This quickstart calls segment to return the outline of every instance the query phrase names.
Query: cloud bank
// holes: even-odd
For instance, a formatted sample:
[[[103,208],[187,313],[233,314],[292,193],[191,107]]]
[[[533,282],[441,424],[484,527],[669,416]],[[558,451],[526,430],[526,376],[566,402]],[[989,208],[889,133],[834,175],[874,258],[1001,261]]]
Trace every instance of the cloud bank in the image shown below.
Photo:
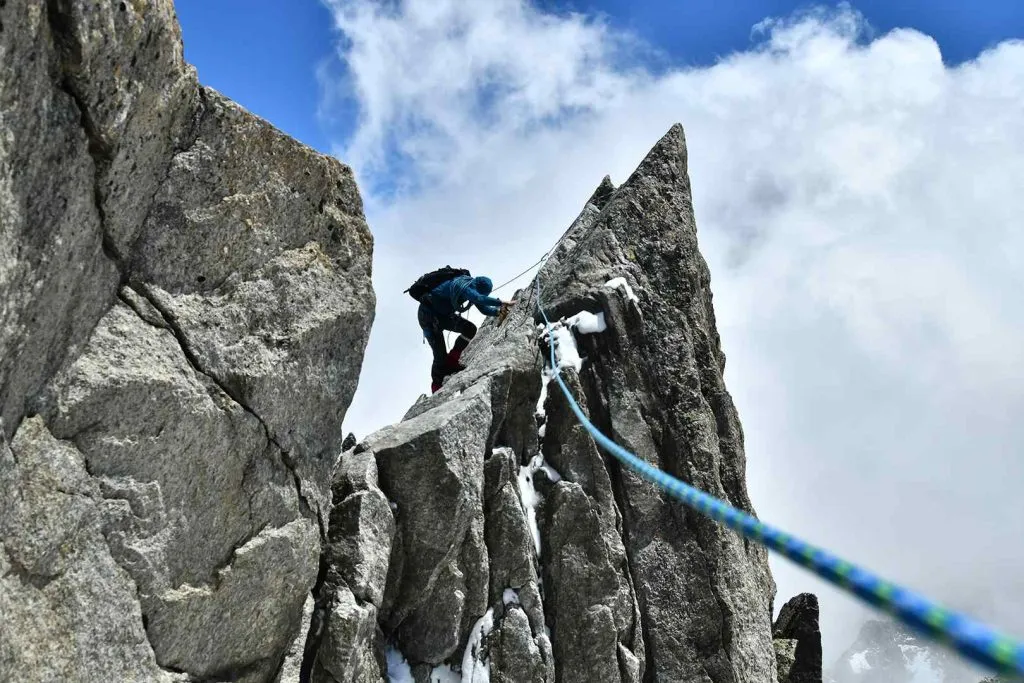
[[[760,517],[1019,635],[1024,633],[1024,502],[1024,302],[1024,42],[1005,42],[954,68],[944,64],[936,41],[911,29],[874,36],[862,16],[848,6],[765,20],[753,29],[750,48],[703,68],[650,68],[657,51],[594,16],[543,11],[523,0],[372,2],[368,0],[327,0],[339,33],[337,63],[322,72],[325,115],[345,106],[359,111],[355,127],[337,144],[337,155],[356,169],[376,242],[374,285],[380,302],[360,385],[346,424],[360,435],[396,420],[428,385],[430,354],[415,323],[415,304],[401,292],[421,273],[448,262],[502,281],[531,264],[558,238],[605,173],[622,183],[652,144],[677,120],[685,126],[700,243],[711,268],[717,318],[728,362],[726,378],[745,425],[750,491]],[[780,559],[772,559],[781,601],[809,589],[822,597],[826,663],[842,653],[868,613],[856,603]]]

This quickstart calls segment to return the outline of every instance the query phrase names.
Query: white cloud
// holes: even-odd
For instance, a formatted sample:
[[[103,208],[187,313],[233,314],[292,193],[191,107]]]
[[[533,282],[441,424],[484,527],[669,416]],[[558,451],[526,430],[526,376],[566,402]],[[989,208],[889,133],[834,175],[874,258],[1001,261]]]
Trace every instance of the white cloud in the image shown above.
[[[538,11],[520,0],[493,0],[469,3],[446,0],[439,2],[378,3],[328,0],[338,27],[348,41],[345,51],[349,90],[354,90],[363,106],[359,128],[345,147],[345,159],[367,173],[370,182],[384,176],[389,185],[398,180],[420,187],[425,183],[463,179],[471,164],[489,158],[488,147],[513,135],[531,135],[537,128],[578,112],[604,109],[623,97],[630,86],[629,74],[615,69],[616,57],[630,40],[581,15],[555,16]]]
[[[592,17],[547,14],[520,0],[420,0],[382,5],[368,0],[330,0],[343,40],[346,80],[327,88],[355,93],[362,115],[354,134],[337,151],[358,172],[376,241],[375,280],[379,305],[360,388],[347,423],[360,434],[397,419],[428,383],[429,351],[420,342],[413,302],[400,292],[419,274],[440,264],[463,265],[501,281],[536,260],[565,229],[605,172],[621,183],[660,135],[676,120],[686,128],[698,231],[710,267],[719,325],[728,359],[727,380],[745,424],[751,494],[762,518],[1022,634],[1020,566],[1024,563],[1024,505],[1018,488],[1024,479],[1024,231],[1024,42],[1005,42],[955,69],[944,65],[934,39],[908,29],[872,37],[860,16],[848,8],[764,22],[755,29],[758,43],[709,67],[645,71],[639,41]],[[781,598],[810,587],[822,594],[827,660],[849,644],[863,614],[855,604],[780,561],[773,561]]]

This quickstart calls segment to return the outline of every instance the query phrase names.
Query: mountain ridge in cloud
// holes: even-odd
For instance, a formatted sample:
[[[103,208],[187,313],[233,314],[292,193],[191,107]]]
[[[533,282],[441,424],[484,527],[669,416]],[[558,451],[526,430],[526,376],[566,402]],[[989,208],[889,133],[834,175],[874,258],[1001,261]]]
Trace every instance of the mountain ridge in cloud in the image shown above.
[[[760,23],[752,49],[728,55],[710,67],[649,71],[623,57],[616,27],[578,15],[551,15],[521,1],[374,4],[337,0],[329,2],[345,40],[340,52],[362,113],[356,131],[336,147],[361,178],[377,249],[374,278],[379,304],[360,387],[347,424],[360,434],[395,420],[426,386],[429,358],[403,290],[419,273],[450,262],[502,281],[523,269],[556,239],[604,174],[620,182],[651,139],[678,119],[686,126],[696,216],[702,249],[708,258],[731,388],[745,426],[752,497],[764,518],[1001,627],[1022,632],[1024,623],[1010,605],[1024,601],[1024,589],[1007,574],[1024,561],[1024,552],[1006,539],[1024,532],[1024,517],[1014,483],[1024,480],[1024,429],[1014,417],[1024,410],[1024,327],[1016,301],[1024,287],[1024,240],[1019,233],[1024,146],[1024,42],[1006,41],[955,67],[947,67],[933,38],[905,28],[878,35],[848,6]],[[779,560],[773,566],[782,594],[820,591],[827,662],[854,638],[865,611]],[[440,30],[449,19],[462,23],[458,32]],[[478,117],[481,94],[493,116]],[[506,87],[493,89],[495,72]]]

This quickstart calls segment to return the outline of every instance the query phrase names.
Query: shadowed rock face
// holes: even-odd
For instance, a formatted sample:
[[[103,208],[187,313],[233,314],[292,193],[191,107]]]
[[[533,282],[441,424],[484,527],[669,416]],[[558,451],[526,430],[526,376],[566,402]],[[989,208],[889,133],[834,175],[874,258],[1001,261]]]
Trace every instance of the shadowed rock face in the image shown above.
[[[331,477],[342,443],[341,421],[354,391],[375,304],[370,282],[371,239],[350,169],[299,144],[199,83],[185,61],[172,1],[8,0],[0,4],[0,424],[0,680],[272,680],[300,624],[303,603],[318,574],[321,534],[328,525]]]
[[[780,682],[791,683],[821,683],[823,675],[822,670],[822,656],[818,601],[815,595],[806,593],[795,596],[782,607],[773,628],[777,654],[782,651],[789,655],[784,668],[780,659]]]
[[[401,422],[368,437],[342,460],[372,455],[380,473],[376,486],[394,505],[395,528],[383,601],[380,607],[378,653],[390,648],[390,662],[404,659],[416,681],[457,668],[470,681],[467,667],[489,665],[491,679],[504,682],[669,681],[737,683],[777,681],[779,668],[792,669],[797,633],[777,657],[771,622],[774,587],[763,550],[663,496],[598,449],[546,372],[548,345],[536,326],[541,321],[534,285],[514,295],[519,303],[502,326],[488,320],[462,357],[467,369],[449,378],[440,393],[420,398]],[[741,425],[723,380],[724,359],[715,326],[707,267],[697,248],[682,128],[676,125],[651,151],[633,175],[617,189],[606,177],[538,274],[546,311],[554,322],[584,311],[603,315],[606,330],[569,333],[584,360],[581,369],[563,367],[562,376],[585,412],[605,432],[645,460],[749,512]],[[377,542],[369,532],[347,547]],[[326,640],[310,647],[323,655]],[[335,618],[323,599],[325,619]]]

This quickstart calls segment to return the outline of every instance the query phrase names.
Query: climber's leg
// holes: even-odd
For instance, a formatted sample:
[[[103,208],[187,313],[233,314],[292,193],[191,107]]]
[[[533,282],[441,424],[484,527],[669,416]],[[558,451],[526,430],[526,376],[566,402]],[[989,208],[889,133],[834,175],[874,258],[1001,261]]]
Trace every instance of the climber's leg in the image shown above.
[[[463,318],[455,318],[450,329],[459,335],[453,345],[452,350],[447,354],[446,365],[449,374],[460,371],[465,368],[460,363],[461,354],[468,345],[470,340],[475,336],[477,329],[475,325],[469,321]]]
[[[421,305],[418,316],[418,320],[424,336],[432,351],[433,359],[431,369],[432,393],[436,393],[441,388],[447,363],[445,342],[441,321]]]

